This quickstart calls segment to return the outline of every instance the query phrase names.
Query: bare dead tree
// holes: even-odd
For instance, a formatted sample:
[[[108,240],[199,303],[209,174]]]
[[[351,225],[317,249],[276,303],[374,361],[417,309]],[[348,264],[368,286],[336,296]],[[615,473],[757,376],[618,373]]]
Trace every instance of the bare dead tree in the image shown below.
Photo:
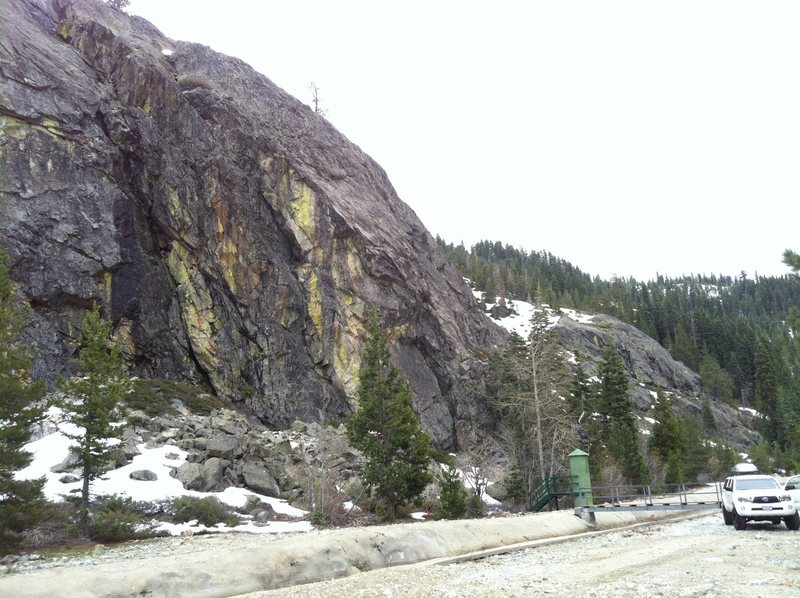
[[[537,302],[531,320],[531,331],[525,345],[512,348],[507,354],[507,366],[510,370],[510,383],[505,384],[496,404],[504,415],[498,436],[509,460],[517,464],[523,476],[529,495],[541,481],[566,469],[566,458],[575,440],[564,397],[568,394],[569,370],[562,357],[560,347],[551,330],[545,308]]]
[[[312,81],[309,86],[312,96],[312,103],[314,112],[322,116],[327,116],[327,110],[322,107],[322,100],[320,94],[320,90],[318,86]]]

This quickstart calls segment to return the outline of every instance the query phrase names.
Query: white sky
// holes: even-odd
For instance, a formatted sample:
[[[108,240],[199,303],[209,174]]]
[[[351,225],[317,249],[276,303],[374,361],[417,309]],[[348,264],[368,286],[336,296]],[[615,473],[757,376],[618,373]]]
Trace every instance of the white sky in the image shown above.
[[[781,275],[790,271],[781,263],[784,249],[800,250],[797,222],[800,211],[800,1],[701,1],[460,1],[291,0],[275,1],[133,0],[128,12],[144,16],[171,38],[203,43],[246,62],[307,104],[311,104],[310,81],[318,85],[330,122],[383,166],[402,199],[411,206],[433,234],[468,246],[481,239],[497,240],[528,250],[547,250],[591,274],[639,277],[696,273]]]

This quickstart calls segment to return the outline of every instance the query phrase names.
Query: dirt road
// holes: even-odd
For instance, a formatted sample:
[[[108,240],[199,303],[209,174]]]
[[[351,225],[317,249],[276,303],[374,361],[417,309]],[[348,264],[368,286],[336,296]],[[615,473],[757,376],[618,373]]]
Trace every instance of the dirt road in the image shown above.
[[[540,595],[609,597],[678,597],[746,595],[750,597],[800,597],[800,532],[789,531],[785,526],[752,524],[743,532],[724,525],[719,512],[695,518],[654,524],[632,530],[610,532],[606,534],[457,564],[425,563],[373,571],[337,580],[251,594],[247,597],[317,598],[328,597],[386,598],[487,596],[522,597]]]

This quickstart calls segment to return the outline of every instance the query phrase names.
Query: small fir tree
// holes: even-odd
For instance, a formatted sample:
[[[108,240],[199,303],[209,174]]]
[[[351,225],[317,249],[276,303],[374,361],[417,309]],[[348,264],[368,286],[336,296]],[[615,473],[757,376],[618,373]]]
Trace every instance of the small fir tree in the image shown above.
[[[506,495],[506,500],[516,505],[523,505],[527,500],[528,496],[526,483],[523,475],[521,469],[518,464],[514,463],[509,468],[508,473],[503,483]]]
[[[631,484],[647,484],[650,480],[650,474],[639,446],[635,415],[632,413],[633,404],[628,387],[628,377],[621,358],[613,346],[609,345],[605,350],[603,360],[600,365],[598,374],[601,380],[598,401],[602,414],[606,416],[607,422],[604,432],[604,437],[610,455],[621,467],[624,475]]]
[[[443,465],[439,474],[440,492],[438,513],[441,518],[448,519],[457,519],[463,516],[467,510],[467,494],[463,487],[460,475],[457,469],[447,465]]]
[[[657,401],[654,413],[654,418],[656,422],[653,426],[648,448],[659,457],[666,464],[672,454],[682,454],[685,450],[685,444],[681,434],[681,428],[679,419],[672,410],[670,402],[659,389],[657,393]]]
[[[33,456],[22,448],[30,440],[31,426],[43,418],[43,407],[39,402],[45,391],[43,383],[31,381],[31,360],[29,348],[19,343],[20,335],[27,321],[27,311],[19,305],[8,271],[8,255],[5,250],[0,250],[0,553],[12,551],[20,541],[22,532],[35,526],[44,515],[45,500],[42,494],[43,480],[15,480],[15,473],[30,464]]]
[[[365,454],[366,463],[361,476],[366,487],[386,503],[388,520],[395,519],[397,507],[419,496],[432,478],[428,470],[431,446],[430,439],[421,427],[412,405],[412,392],[399,370],[391,364],[387,338],[381,326],[377,312],[371,311],[367,325],[368,337],[359,376],[358,407],[348,422],[348,434],[351,444]]]
[[[76,455],[83,479],[79,526],[82,533],[88,537],[90,529],[89,512],[90,485],[93,480],[100,476],[114,448],[109,441],[121,437],[122,427],[115,424],[124,416],[121,401],[132,386],[125,374],[124,364],[118,346],[111,340],[112,324],[101,318],[99,310],[96,306],[83,320],[83,340],[79,360],[80,374],[63,382],[61,387],[67,397],[60,404],[64,410],[64,420],[78,427],[78,433],[65,435],[77,443],[70,450]]]

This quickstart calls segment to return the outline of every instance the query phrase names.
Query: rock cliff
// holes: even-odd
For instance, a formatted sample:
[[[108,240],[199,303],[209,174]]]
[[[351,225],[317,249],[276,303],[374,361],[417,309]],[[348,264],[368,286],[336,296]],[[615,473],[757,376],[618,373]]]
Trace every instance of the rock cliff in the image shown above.
[[[700,376],[682,363],[673,359],[667,350],[637,328],[611,316],[600,314],[591,316],[572,317],[565,315],[559,318],[554,327],[564,347],[575,356],[577,362],[589,377],[596,375],[606,346],[611,345],[618,351],[631,381],[631,394],[634,400],[640,429],[646,432],[652,428],[652,417],[655,401],[656,391],[660,389],[666,392],[675,411],[682,414],[690,414],[698,419],[702,418],[702,404],[700,398],[702,383]],[[721,436],[734,446],[746,450],[761,439],[749,414],[724,403],[712,401],[709,405]]]
[[[13,276],[33,309],[28,336],[37,346],[36,375],[47,380],[69,370],[84,313],[95,301],[112,320],[133,373],[203,382],[216,393],[244,403],[265,422],[282,427],[299,418],[340,417],[352,408],[367,309],[378,307],[394,340],[394,357],[416,391],[421,419],[440,447],[454,445],[456,423],[475,411],[475,390],[463,381],[472,350],[500,343],[504,335],[476,307],[468,287],[445,260],[419,219],[397,196],[383,170],[324,119],[245,64],[200,45],[169,40],[146,21],[90,0],[4,0],[0,5],[0,242],[9,247]]]

